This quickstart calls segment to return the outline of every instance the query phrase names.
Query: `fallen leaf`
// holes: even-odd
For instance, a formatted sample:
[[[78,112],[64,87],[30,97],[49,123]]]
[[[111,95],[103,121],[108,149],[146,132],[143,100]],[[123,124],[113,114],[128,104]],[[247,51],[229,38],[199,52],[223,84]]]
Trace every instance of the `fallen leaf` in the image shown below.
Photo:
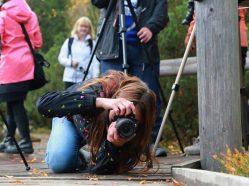
[[[7,175],[3,177],[6,177],[4,178],[11,179],[15,177],[13,176],[9,176]]]
[[[126,178],[129,180],[127,181],[130,181],[134,178],[131,177]]]
[[[185,186],[183,184],[179,182],[174,179],[172,179],[173,185],[174,186]]]
[[[144,174],[140,175],[140,176],[144,177],[148,177],[148,175]]]
[[[92,175],[94,176],[90,176],[86,177],[90,180],[88,181],[98,181],[98,179],[96,175]]]
[[[47,177],[48,176],[47,172],[38,170],[39,169],[33,169],[32,175],[40,177]]]
[[[167,147],[170,149],[174,149],[175,148],[171,145]]]
[[[30,163],[33,163],[37,161],[36,157],[35,159],[34,157],[31,161],[30,159]]]
[[[166,183],[172,183],[172,179],[166,179]]]
[[[38,161],[36,160],[38,159],[34,158],[30,160],[27,160],[27,163],[34,163]],[[22,163],[23,163],[23,160],[19,161]]]
[[[146,184],[146,180],[143,180],[138,183],[140,184],[143,185],[141,184]]]
[[[20,180],[10,180],[9,183],[16,184],[24,184],[24,182]]]

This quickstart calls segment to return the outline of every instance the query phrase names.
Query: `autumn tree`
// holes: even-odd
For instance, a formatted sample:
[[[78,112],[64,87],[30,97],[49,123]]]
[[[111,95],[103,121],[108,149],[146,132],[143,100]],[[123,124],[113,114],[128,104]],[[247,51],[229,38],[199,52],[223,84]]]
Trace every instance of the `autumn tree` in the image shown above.
[[[91,20],[92,21],[94,26],[96,27],[97,23],[98,23],[99,13],[98,9],[92,5],[90,0],[70,0],[69,3],[69,7],[67,10],[67,18],[66,18],[68,25],[72,27],[72,26],[76,20],[80,17],[84,16],[88,16]]]

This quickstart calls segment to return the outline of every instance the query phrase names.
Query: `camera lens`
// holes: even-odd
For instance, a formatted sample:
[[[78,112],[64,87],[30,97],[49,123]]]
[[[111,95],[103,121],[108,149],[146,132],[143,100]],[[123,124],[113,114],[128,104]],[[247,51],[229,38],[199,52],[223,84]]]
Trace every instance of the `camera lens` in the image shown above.
[[[118,118],[116,121],[116,125],[117,131],[120,137],[125,138],[123,139],[127,139],[133,136],[136,132],[136,123],[135,119],[131,118]]]

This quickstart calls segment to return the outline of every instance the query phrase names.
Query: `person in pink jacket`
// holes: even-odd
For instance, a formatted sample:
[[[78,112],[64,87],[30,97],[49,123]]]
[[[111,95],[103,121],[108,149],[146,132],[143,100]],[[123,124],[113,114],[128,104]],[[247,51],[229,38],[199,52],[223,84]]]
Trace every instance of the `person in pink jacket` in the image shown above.
[[[30,139],[29,122],[24,106],[24,101],[29,90],[30,86],[30,82],[34,77],[34,62],[33,57],[26,41],[20,25],[20,23],[23,23],[28,33],[34,49],[39,49],[42,45],[42,37],[39,26],[37,16],[28,5],[25,0],[3,0],[0,13],[0,33],[2,49],[0,60],[0,102],[7,102],[7,119],[10,128],[0,145],[0,152],[13,153],[17,153],[17,150],[11,139],[10,134],[14,135],[17,127],[21,136],[21,140],[19,142],[20,147],[24,153],[33,153],[33,147]]]

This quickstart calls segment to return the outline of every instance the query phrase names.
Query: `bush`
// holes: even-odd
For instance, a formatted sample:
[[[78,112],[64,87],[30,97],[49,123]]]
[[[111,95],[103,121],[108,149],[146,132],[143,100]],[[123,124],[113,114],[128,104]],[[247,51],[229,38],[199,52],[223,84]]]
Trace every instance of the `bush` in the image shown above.
[[[219,162],[222,167],[224,171],[225,172],[234,175],[249,177],[249,153],[247,152],[243,149],[240,151],[236,149],[232,151],[230,147],[227,146],[227,150],[226,153],[220,153],[220,155],[214,155],[213,158]]]

